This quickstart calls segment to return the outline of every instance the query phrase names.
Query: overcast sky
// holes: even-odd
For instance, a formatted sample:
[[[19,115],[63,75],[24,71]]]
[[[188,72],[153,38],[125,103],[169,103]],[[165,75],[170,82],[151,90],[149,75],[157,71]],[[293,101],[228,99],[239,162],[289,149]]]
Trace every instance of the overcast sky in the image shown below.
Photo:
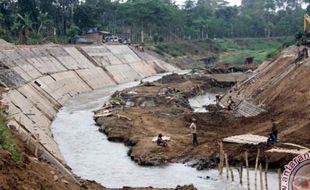
[[[232,5],[240,5],[241,4],[241,0],[225,0],[228,2]],[[183,4],[185,0],[174,0],[176,1],[178,5],[183,5]]]

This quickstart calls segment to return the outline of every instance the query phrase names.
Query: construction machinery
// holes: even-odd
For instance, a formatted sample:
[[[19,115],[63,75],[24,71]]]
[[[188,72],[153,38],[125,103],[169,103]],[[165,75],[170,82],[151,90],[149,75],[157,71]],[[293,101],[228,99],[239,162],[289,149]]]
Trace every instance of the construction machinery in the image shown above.
[[[300,45],[310,46],[310,33],[309,29],[310,23],[310,16],[307,14],[305,14],[304,17],[304,29],[303,33],[298,34],[296,37],[297,40]]]

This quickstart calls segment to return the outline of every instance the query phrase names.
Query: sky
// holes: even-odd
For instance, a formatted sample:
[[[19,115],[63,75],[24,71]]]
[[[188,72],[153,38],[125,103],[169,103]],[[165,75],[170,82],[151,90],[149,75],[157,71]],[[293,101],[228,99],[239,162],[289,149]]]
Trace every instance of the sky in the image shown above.
[[[241,4],[241,0],[225,0],[231,4],[229,5],[240,5]],[[175,0],[178,5],[183,5],[183,4],[185,0]]]

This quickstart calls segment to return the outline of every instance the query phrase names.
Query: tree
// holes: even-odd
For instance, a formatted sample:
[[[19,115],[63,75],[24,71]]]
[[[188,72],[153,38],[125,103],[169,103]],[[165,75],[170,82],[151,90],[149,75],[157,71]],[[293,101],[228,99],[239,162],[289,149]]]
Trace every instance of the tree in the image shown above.
[[[13,27],[19,31],[19,42],[22,44],[27,44],[28,39],[30,32],[30,31],[32,28],[32,22],[29,15],[27,14],[23,16],[19,14],[17,14],[16,17],[16,25]]]

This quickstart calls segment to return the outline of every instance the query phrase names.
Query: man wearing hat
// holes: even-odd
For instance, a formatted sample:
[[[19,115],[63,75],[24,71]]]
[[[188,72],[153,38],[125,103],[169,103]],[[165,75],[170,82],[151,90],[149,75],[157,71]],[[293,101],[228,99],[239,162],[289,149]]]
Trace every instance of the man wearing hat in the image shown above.
[[[197,135],[197,131],[196,120],[195,118],[192,118],[192,122],[189,128],[191,129],[192,137],[192,144],[194,145],[198,145]]]

